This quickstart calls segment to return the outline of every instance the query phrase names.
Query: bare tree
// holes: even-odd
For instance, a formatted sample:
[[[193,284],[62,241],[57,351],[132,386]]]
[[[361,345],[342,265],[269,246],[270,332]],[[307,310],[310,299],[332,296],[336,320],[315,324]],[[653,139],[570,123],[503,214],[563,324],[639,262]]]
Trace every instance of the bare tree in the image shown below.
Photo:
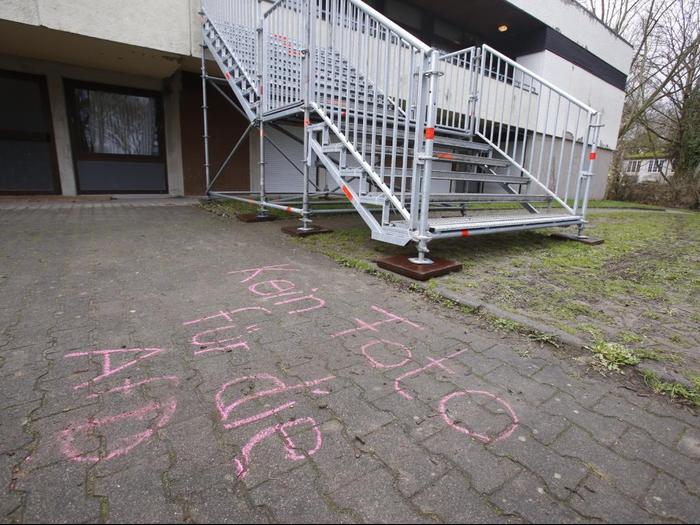
[[[665,148],[672,143],[682,120],[684,102],[697,84],[698,66],[698,34],[700,7],[697,0],[579,0],[603,22],[630,42],[635,49],[626,87],[626,96],[621,125],[618,134],[618,148],[613,158],[607,196],[613,198],[620,197],[623,180],[622,163],[630,144],[638,144],[640,136],[654,136],[662,142]],[[659,125],[660,115],[668,117],[663,125]]]

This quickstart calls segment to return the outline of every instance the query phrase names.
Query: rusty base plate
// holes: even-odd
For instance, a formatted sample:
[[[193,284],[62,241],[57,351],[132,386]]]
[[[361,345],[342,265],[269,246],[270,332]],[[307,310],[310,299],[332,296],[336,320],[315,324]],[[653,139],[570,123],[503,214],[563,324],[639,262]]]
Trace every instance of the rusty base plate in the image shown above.
[[[247,214],[240,213],[236,214],[237,218],[241,221],[247,223],[266,222],[270,222],[276,220],[277,218],[271,215],[263,216],[259,216],[255,213],[251,213]]]
[[[419,281],[426,281],[432,278],[454,272],[461,271],[463,265],[456,261],[441,259],[435,259],[432,265],[423,265],[415,264],[409,261],[409,256],[403,255],[398,255],[375,261],[379,267]]]
[[[560,232],[551,234],[551,237],[562,240],[571,240],[579,242],[590,245],[599,245],[604,243],[604,240],[595,238],[587,237],[580,237],[574,234]]]
[[[307,230],[303,230],[296,226],[288,226],[281,228],[282,232],[288,235],[298,237],[306,237],[314,235],[325,234],[334,232],[333,230],[320,226],[314,225]]]

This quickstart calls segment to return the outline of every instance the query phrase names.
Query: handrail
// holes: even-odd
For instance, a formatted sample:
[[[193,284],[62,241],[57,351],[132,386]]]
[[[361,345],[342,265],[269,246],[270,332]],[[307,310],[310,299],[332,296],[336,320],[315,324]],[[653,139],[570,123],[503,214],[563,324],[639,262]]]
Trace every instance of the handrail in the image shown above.
[[[393,32],[399,36],[409,44],[414,46],[421,51],[427,54],[433,51],[433,48],[421,40],[411,33],[407,31],[384,15],[374,9],[362,1],[354,0],[347,0],[357,8],[383,24]]]
[[[593,114],[599,113],[595,109],[575,98],[542,77],[514,61],[500,52],[485,44],[482,47],[513,67],[523,72],[566,99],[579,106],[583,109]]]

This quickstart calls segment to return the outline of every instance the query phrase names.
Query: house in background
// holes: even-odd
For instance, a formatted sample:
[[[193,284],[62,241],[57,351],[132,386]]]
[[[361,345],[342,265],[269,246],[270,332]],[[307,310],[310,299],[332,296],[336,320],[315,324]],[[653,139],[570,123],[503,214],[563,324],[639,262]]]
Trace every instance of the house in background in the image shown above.
[[[650,182],[665,182],[664,176],[668,178],[672,176],[674,172],[669,159],[654,153],[643,154],[627,157],[624,161],[623,171],[626,176],[635,179],[637,183]]]
[[[49,0],[4,0],[0,5],[0,193],[92,194],[201,195],[204,191],[200,66],[201,38],[200,0],[158,0],[140,1],[74,0],[66,3]],[[448,52],[484,42],[601,112],[603,121],[591,197],[602,198],[624,103],[624,87],[632,56],[632,47],[573,0],[373,0],[369,4],[423,40]],[[234,139],[244,131],[248,124],[217,91],[209,90],[210,161],[216,166],[226,157]],[[270,129],[282,151],[268,148],[265,156],[272,193],[298,187],[298,173],[288,164],[300,156],[293,136],[301,136],[301,129],[289,128],[286,134]],[[257,180],[257,136],[251,135],[216,183],[223,189],[253,191]],[[211,73],[216,74],[217,68],[212,62]]]

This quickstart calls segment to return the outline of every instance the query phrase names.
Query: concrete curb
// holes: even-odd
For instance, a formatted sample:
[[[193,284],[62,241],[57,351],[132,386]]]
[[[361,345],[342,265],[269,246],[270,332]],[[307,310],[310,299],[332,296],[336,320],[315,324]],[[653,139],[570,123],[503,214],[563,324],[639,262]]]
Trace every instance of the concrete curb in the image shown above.
[[[443,298],[459,305],[484,312],[499,318],[503,318],[518,323],[531,330],[554,336],[565,345],[576,350],[583,350],[589,343],[580,338],[555,327],[520,314],[504,310],[497,306],[468,295],[458,295],[439,286],[431,290],[428,282],[416,281],[392,272],[389,272],[377,267],[375,271],[375,275],[382,277],[389,281],[400,282],[411,287],[418,287],[424,292],[432,291]]]
[[[518,323],[534,331],[541,332],[545,334],[554,336],[566,345],[579,349],[583,349],[588,344],[582,339],[557,328],[530,318],[526,316],[505,310],[493,304],[481,301],[473,297],[458,295],[446,290],[437,287],[436,292],[447,299],[456,303],[476,309],[481,310],[500,318],[504,318]]]

